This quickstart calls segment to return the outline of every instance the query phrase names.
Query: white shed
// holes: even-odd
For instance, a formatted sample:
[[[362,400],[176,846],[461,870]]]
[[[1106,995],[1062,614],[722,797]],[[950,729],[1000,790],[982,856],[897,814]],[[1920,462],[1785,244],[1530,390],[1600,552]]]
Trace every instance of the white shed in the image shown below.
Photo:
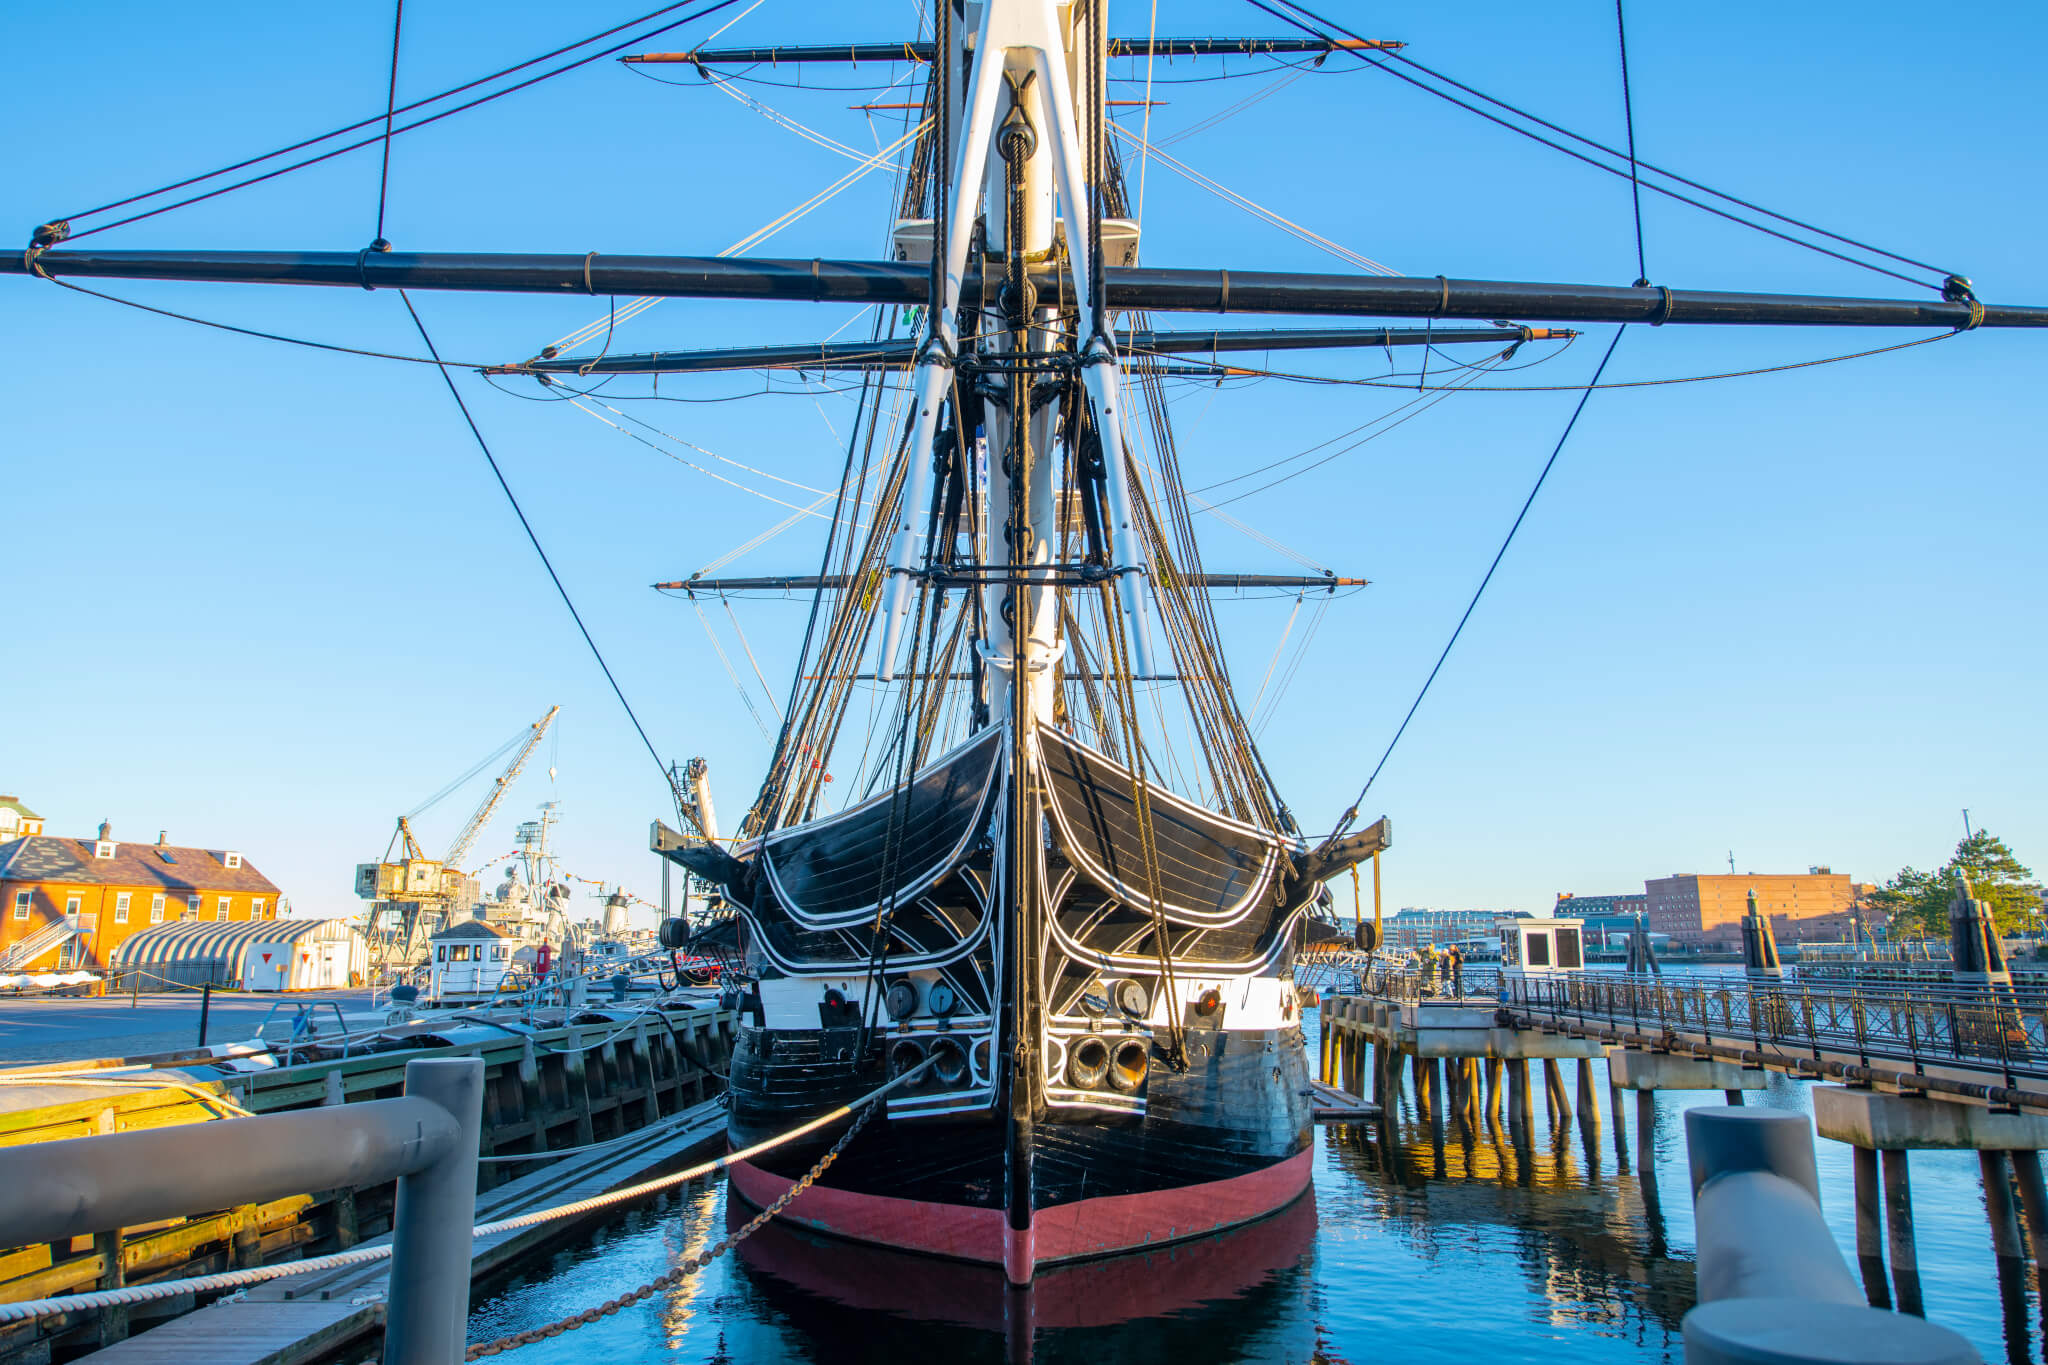
[[[1501,943],[1501,970],[1508,975],[1543,976],[1583,969],[1582,919],[1518,917],[1496,921]]]
[[[202,978],[252,991],[312,990],[342,987],[367,978],[369,946],[354,921],[347,919],[287,919],[216,922],[177,921],[154,926],[132,935],[116,948],[109,969],[116,973],[135,968],[161,977],[189,980],[197,968]]]

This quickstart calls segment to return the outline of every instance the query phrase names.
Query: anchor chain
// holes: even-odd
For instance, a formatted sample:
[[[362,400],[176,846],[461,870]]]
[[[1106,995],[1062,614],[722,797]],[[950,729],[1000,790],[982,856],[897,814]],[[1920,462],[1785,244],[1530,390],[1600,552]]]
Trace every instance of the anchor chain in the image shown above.
[[[660,1276],[628,1292],[575,1315],[538,1327],[468,1347],[463,1360],[472,1361],[543,1341],[600,1320],[665,1289],[671,1288],[698,1272],[752,1234],[785,1209],[830,1167],[875,1111],[874,1103],[865,1106],[847,1130],[802,1178],[744,1226]]]

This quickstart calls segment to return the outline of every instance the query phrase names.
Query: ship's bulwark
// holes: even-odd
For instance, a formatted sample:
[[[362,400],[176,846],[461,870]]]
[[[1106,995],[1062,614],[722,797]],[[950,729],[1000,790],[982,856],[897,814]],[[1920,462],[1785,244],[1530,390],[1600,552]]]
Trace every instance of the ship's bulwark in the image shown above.
[[[1033,1262],[1044,1266],[1198,1237],[1270,1214],[1292,1203],[1307,1188],[1313,1127],[1301,1031],[1293,1027],[1275,1030],[1189,1029],[1189,1069],[1177,1073],[1154,1049],[1143,1116],[1051,1111],[1033,1125]],[[1004,1264],[1007,1246],[1004,1195],[1006,1120],[992,1109],[973,1115],[872,1122],[826,1173],[785,1211],[790,1221],[851,1239],[968,1261]],[[737,1146],[788,1129],[793,1119],[857,1097],[881,1075],[879,1046],[868,1070],[856,1075],[850,1054],[856,1030],[741,1030],[732,1065],[732,1139]],[[752,1204],[765,1207],[805,1173],[838,1134],[829,1129],[733,1168],[732,1187]]]

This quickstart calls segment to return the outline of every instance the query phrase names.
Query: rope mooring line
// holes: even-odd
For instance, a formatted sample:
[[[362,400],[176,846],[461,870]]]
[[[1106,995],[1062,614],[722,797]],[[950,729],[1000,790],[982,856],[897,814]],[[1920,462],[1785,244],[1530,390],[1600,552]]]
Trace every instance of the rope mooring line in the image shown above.
[[[931,1058],[863,1096],[774,1137],[673,1174],[586,1199],[473,1227],[472,1237],[482,1238],[567,1218],[575,1218],[673,1188],[785,1144],[860,1110],[856,1121],[803,1180],[779,1201],[774,1211],[779,1211],[826,1168],[872,1113],[875,1102],[921,1075],[936,1059]],[[389,1242],[308,1259],[189,1278],[0,1304],[0,1325],[31,1321],[59,1314],[130,1306],[185,1294],[211,1294],[250,1287],[268,1281],[387,1260],[394,1251]],[[471,1350],[470,1358],[510,1348],[500,1342]],[[593,1313],[601,1317],[638,1299],[626,1298]],[[716,1248],[714,1254],[737,1242],[752,1230],[752,1225]],[[557,1324],[541,1336],[555,1335],[570,1328]],[[640,1298],[662,1286],[645,1287]]]
[[[599,1305],[546,1325],[467,1347],[463,1360],[470,1361],[546,1340],[605,1318],[658,1292],[672,1287],[698,1272],[778,1215],[832,1165],[874,1112],[872,1105],[863,1109],[850,1127],[804,1176],[744,1226],[660,1276]],[[923,1065],[899,1078],[899,1082],[923,1070]]]

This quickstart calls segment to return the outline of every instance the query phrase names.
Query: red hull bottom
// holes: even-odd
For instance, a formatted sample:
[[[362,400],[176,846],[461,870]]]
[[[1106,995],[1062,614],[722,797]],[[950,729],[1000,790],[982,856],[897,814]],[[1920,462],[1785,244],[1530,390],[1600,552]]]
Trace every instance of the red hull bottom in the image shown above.
[[[1013,1231],[1003,1211],[856,1193],[814,1185],[796,1198],[780,1216],[785,1220],[847,1239],[953,1259],[1001,1265],[1012,1284],[1029,1283],[1037,1267],[1142,1249],[1209,1234],[1271,1214],[1298,1198],[1310,1184],[1312,1150],[1305,1150],[1272,1166],[1237,1177],[1139,1194],[1104,1196],[1038,1210],[1032,1227]],[[795,1182],[741,1161],[728,1169],[732,1187],[755,1207],[767,1208]]]

